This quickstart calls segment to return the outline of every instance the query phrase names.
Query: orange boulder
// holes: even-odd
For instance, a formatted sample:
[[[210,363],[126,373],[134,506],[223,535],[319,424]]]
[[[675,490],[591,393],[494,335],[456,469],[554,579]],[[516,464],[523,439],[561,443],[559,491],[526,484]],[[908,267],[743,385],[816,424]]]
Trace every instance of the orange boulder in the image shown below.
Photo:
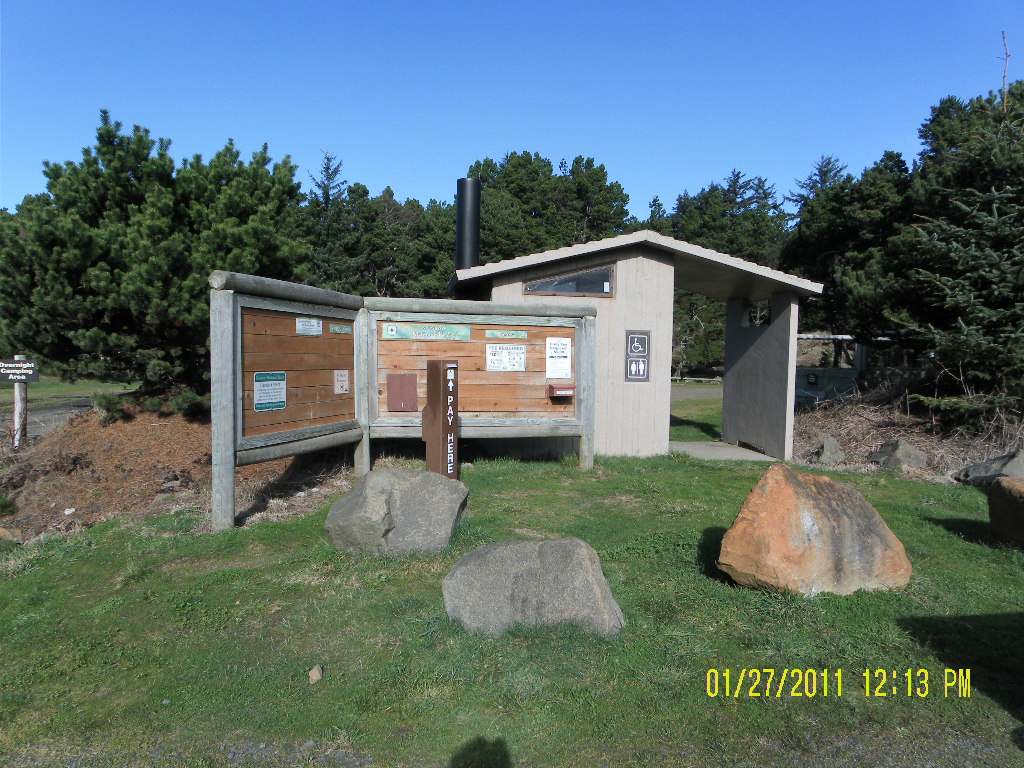
[[[792,591],[807,595],[828,592],[844,595],[857,591],[899,588],[909,584],[911,567],[903,546],[871,504],[855,489],[824,476],[800,473],[783,464],[773,464],[746,499],[736,520],[724,536],[718,566],[740,585],[778,591]]]
[[[1003,476],[997,478],[989,493],[988,502],[991,530],[994,536],[1000,540],[1018,547],[1024,547],[1024,479]]]

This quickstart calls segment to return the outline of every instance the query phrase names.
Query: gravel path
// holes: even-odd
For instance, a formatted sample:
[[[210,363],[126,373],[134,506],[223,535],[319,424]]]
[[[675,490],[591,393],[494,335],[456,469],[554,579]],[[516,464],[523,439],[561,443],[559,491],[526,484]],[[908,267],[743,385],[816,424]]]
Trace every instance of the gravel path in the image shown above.
[[[91,398],[78,396],[58,396],[35,403],[30,403],[28,407],[28,422],[27,427],[30,440],[46,434],[64,424],[71,418],[87,411],[92,408]],[[9,406],[0,406],[0,434],[7,435],[13,428],[13,408]]]

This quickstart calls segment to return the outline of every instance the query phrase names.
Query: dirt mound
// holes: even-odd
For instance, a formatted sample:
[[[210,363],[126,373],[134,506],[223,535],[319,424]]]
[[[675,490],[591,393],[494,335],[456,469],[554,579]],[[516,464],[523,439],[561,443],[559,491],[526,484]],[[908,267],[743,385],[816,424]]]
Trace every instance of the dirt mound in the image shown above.
[[[204,517],[209,514],[211,477],[210,425],[188,421],[179,415],[159,416],[141,411],[133,419],[101,427],[97,411],[90,411],[38,439],[25,451],[0,457],[0,493],[14,503],[14,513],[0,519],[0,527],[19,529],[26,540],[46,532],[75,530],[116,518],[135,519],[191,507]],[[331,457],[281,459],[236,469],[236,507],[245,522],[311,511],[322,505],[330,495],[345,492],[351,483],[351,471],[333,453]]]

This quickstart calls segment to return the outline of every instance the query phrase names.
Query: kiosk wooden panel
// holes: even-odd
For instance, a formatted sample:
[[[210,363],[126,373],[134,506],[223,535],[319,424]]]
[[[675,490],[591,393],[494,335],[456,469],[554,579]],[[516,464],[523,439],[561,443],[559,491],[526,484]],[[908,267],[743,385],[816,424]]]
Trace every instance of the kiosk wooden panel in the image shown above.
[[[242,437],[248,437],[352,420],[356,418],[354,337],[353,320],[326,316],[242,307],[241,333],[242,387]],[[257,404],[257,375],[284,374],[283,401],[267,402],[262,393]],[[302,325],[315,329],[319,325],[320,333],[299,333]]]
[[[460,412],[463,423],[481,417],[554,418],[576,418],[576,397],[549,397],[548,386],[575,387],[576,355],[576,329],[572,327],[473,323],[462,326],[470,330],[466,341],[448,339],[422,340],[390,337],[388,329],[428,325],[423,323],[402,323],[385,320],[378,322],[377,335],[378,351],[377,404],[379,417],[406,416],[405,412],[388,410],[387,383],[389,374],[415,374],[420,402],[425,402],[427,361],[433,359],[449,359],[458,361],[460,381]],[[570,376],[563,378],[547,378],[547,342],[548,338],[568,339],[572,358]],[[523,348],[523,370],[488,370],[488,345]]]

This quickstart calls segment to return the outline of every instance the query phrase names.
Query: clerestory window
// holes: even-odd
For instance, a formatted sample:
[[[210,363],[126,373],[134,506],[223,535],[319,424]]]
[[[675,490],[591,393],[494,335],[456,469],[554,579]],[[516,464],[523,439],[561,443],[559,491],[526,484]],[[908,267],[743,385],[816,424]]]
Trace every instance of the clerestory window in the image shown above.
[[[612,264],[604,267],[536,280],[524,284],[524,295],[596,296],[601,297],[612,297],[614,293],[614,270]]]

